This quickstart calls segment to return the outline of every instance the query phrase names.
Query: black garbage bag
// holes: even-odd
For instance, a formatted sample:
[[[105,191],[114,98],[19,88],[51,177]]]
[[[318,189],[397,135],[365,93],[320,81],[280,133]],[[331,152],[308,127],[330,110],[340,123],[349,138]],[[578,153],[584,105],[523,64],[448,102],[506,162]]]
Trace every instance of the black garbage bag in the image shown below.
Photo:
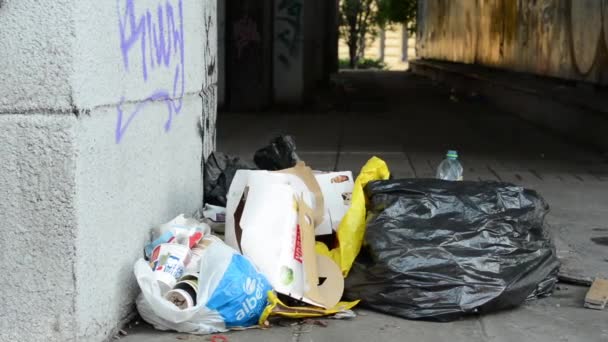
[[[296,145],[293,137],[288,135],[282,135],[273,139],[268,146],[262,148],[257,151],[254,156],[254,161],[259,169],[272,171],[290,168],[295,166],[300,159],[299,158],[296,152]]]
[[[510,184],[493,182],[453,182],[429,179],[373,181],[365,190],[371,205],[365,239],[367,246],[358,258],[346,282],[346,296],[351,299],[360,298],[363,305],[378,311],[410,319],[450,321],[472,313],[484,313],[517,306],[529,299],[550,295],[556,283],[559,264],[554,247],[542,226],[549,207],[536,192]]]
[[[226,207],[227,200],[226,196],[229,190],[232,181],[236,173],[240,169],[252,170],[257,169],[255,165],[249,161],[243,160],[238,157],[232,156],[219,152],[214,152],[208,157],[204,167],[204,203]]]

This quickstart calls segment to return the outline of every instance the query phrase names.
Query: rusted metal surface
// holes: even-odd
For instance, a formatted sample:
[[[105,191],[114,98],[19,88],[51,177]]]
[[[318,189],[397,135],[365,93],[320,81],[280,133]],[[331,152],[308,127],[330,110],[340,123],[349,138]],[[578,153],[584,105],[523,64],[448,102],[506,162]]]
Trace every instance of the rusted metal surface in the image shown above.
[[[608,85],[608,0],[419,0],[418,35],[418,55],[423,58],[482,65],[572,80],[578,80]]]

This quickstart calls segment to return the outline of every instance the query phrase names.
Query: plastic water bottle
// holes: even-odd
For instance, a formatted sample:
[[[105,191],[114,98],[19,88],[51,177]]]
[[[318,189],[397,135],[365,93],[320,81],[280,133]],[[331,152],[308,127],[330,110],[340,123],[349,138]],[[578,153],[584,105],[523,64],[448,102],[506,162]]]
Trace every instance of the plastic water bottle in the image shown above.
[[[458,155],[457,151],[449,150],[446,155],[446,159],[441,162],[439,166],[437,171],[436,178],[444,180],[453,181],[463,181],[463,168],[458,159]]]

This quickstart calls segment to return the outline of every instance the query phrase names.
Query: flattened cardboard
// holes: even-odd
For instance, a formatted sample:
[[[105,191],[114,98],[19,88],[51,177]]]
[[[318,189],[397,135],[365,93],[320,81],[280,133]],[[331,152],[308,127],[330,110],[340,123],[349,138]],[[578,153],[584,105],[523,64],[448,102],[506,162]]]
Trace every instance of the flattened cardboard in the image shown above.
[[[587,294],[585,298],[585,307],[590,309],[603,310],[606,306],[608,302],[608,280],[604,279],[596,279],[593,283]]]
[[[330,259],[317,255],[315,251],[315,220],[323,218],[323,206],[318,210],[318,204],[324,204],[320,189],[314,193],[309,190],[309,186],[315,188],[316,181],[310,169],[301,164],[292,169],[279,172],[253,171],[238,171],[233,181],[228,197],[226,224],[226,243],[250,258],[262,273],[266,275],[276,291],[315,306],[332,309],[339,301],[344,290],[344,280],[338,266]],[[311,209],[309,203],[316,204],[315,210]],[[325,280],[319,286],[319,276]]]
[[[305,289],[308,289],[301,300],[307,303],[325,308],[332,308],[339,302],[342,296],[344,288],[344,279],[338,265],[332,260],[324,256],[317,255],[315,249],[315,245],[314,222],[309,218],[312,212],[303,201],[298,201],[298,222],[301,229],[302,239],[302,248],[304,263],[305,278],[306,284]],[[324,279],[323,283],[319,285],[320,279]]]
[[[278,173],[290,174],[295,176],[302,180],[310,193],[314,196],[314,201],[310,207],[313,208],[313,217],[316,225],[322,222],[325,214],[325,206],[323,194],[315,176],[312,172],[312,169],[306,166],[304,162],[299,162],[292,168],[279,171],[275,171]],[[305,189],[295,188],[300,191],[305,191]],[[293,184],[291,185],[297,186],[297,184]]]

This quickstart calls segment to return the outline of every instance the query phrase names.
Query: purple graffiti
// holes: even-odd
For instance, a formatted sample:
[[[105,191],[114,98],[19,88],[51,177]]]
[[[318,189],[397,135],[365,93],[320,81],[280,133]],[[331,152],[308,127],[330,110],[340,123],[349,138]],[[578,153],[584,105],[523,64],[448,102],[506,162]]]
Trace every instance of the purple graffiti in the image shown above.
[[[177,14],[170,0],[158,5],[155,10],[143,7],[138,14],[135,9],[134,0],[117,0],[120,36],[120,45],[125,72],[130,73],[130,57],[141,57],[141,72],[136,78],[144,85],[156,74],[174,70],[174,74],[172,87],[162,88],[154,88],[147,98],[135,105],[135,109],[129,112],[124,112],[125,97],[123,96],[117,106],[117,122],[115,134],[116,143],[120,143],[125,133],[135,117],[141,112],[148,103],[156,101],[162,101],[166,103],[168,116],[164,126],[166,132],[170,130],[174,116],[180,114],[183,104],[183,97],[185,90],[184,35],[182,0],[177,0]],[[124,12],[120,13],[121,3],[125,3]]]

